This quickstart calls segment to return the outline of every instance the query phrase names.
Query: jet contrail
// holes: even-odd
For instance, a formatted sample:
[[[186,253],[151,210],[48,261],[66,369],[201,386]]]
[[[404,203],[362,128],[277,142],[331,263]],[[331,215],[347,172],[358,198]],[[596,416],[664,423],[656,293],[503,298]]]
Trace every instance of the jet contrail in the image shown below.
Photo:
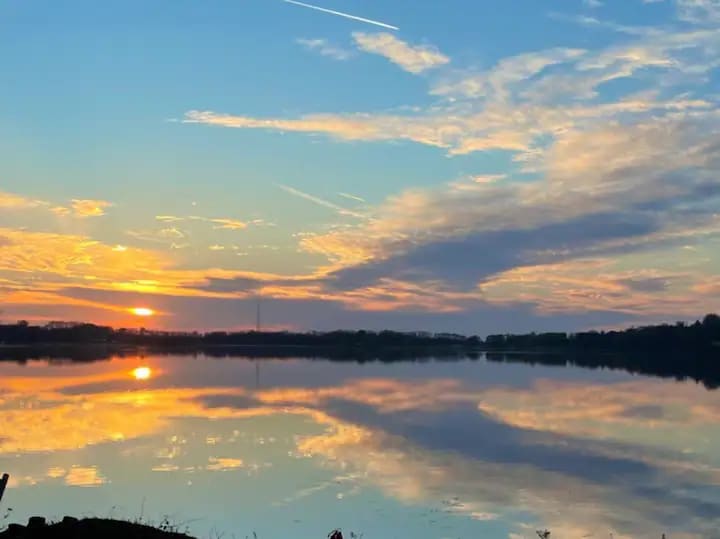
[[[300,6],[335,15],[350,19],[359,21],[371,24],[393,30],[399,30],[399,28],[388,24],[373,20],[341,12],[328,9],[294,0],[284,0],[284,2],[294,4]]]
[[[349,216],[361,219],[367,219],[367,215],[347,209],[328,201],[283,184],[276,184],[276,186],[291,194],[315,203],[319,205],[333,210],[342,215]]]

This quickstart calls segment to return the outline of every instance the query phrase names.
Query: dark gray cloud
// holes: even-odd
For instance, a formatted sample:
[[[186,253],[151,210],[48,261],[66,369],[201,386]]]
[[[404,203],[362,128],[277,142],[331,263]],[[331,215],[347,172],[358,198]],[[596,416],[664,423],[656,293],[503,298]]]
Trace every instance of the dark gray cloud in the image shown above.
[[[196,399],[202,403],[204,407],[209,408],[249,409],[257,407],[261,404],[257,400],[249,396],[237,395],[226,395],[221,394],[217,395],[209,395]]]
[[[647,293],[661,292],[667,290],[671,283],[669,279],[665,277],[659,277],[655,278],[644,278],[623,279],[618,282],[634,291],[641,292],[649,292]]]
[[[654,420],[659,420],[665,418],[665,411],[663,407],[659,405],[644,405],[640,406],[637,406],[624,410],[623,415],[626,417],[643,419]]]
[[[256,292],[264,286],[271,284],[274,286],[290,286],[319,284],[323,279],[306,279],[300,280],[280,277],[269,280],[257,279],[249,277],[239,277],[235,278],[209,278],[207,284],[196,287],[200,290],[223,293]]]
[[[523,264],[554,262],[577,257],[579,251],[604,241],[620,239],[639,238],[658,231],[661,225],[652,214],[610,214],[606,213],[579,217],[560,223],[554,223],[532,228],[481,232],[454,239],[425,244],[398,255],[382,260],[338,271],[329,285],[337,289],[347,290],[368,286],[385,277],[411,281],[440,280],[458,288],[473,288],[479,282],[492,275]]]

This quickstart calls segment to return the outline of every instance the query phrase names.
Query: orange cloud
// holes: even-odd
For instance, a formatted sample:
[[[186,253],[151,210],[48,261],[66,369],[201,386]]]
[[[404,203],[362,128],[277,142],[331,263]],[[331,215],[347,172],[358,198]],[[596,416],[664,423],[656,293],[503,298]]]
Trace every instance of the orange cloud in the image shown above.
[[[10,193],[0,191],[0,208],[5,209],[24,209],[42,207],[48,204],[42,201],[33,199]]]
[[[62,217],[70,215],[81,218],[90,217],[94,217],[104,215],[106,208],[112,206],[112,203],[102,200],[82,199],[73,199],[69,207],[60,204],[56,204],[43,200],[30,198],[20,195],[0,191],[0,208],[12,210],[15,209],[42,209],[53,213],[58,216]]]
[[[207,470],[216,471],[221,471],[234,470],[240,468],[244,466],[243,460],[234,458],[221,458],[211,457],[207,466],[206,467]]]
[[[85,199],[72,199],[72,209],[75,216],[83,218],[101,216],[105,214],[105,210],[113,205],[112,203],[103,200]]]
[[[64,479],[66,484],[70,486],[89,487],[94,487],[104,484],[106,481],[94,466],[90,467],[73,466],[68,472]]]

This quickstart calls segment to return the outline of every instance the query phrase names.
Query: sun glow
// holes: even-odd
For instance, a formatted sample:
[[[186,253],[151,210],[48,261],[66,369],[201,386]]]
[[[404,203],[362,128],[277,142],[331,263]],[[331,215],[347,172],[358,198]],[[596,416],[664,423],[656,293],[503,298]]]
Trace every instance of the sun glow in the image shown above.
[[[137,380],[147,380],[151,378],[152,374],[152,370],[148,367],[138,367],[132,371],[133,377]]]
[[[144,307],[136,307],[129,309],[131,313],[137,316],[144,317],[149,317],[154,315],[155,311],[152,309]]]

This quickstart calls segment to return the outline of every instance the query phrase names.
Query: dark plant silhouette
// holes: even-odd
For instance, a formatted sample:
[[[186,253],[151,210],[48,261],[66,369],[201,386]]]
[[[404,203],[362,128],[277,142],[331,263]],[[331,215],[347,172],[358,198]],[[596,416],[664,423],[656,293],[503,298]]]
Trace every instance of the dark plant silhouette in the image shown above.
[[[630,328],[622,331],[592,331],[576,333],[543,333],[490,335],[484,340],[478,337],[444,333],[380,331],[344,331],[295,333],[291,332],[176,332],[118,329],[87,324],[52,323],[45,326],[33,326],[25,322],[0,326],[0,345],[11,345],[0,348],[0,359],[21,361],[34,358],[58,358],[78,360],[104,359],[125,353],[136,354],[139,346],[149,353],[201,353],[213,357],[319,357],[337,360],[370,361],[392,361],[433,359],[479,359],[482,350],[490,361],[535,363],[560,366],[571,364],[584,367],[622,369],[632,372],[680,379],[691,378],[713,388],[720,386],[720,315],[709,314],[701,321]]]

